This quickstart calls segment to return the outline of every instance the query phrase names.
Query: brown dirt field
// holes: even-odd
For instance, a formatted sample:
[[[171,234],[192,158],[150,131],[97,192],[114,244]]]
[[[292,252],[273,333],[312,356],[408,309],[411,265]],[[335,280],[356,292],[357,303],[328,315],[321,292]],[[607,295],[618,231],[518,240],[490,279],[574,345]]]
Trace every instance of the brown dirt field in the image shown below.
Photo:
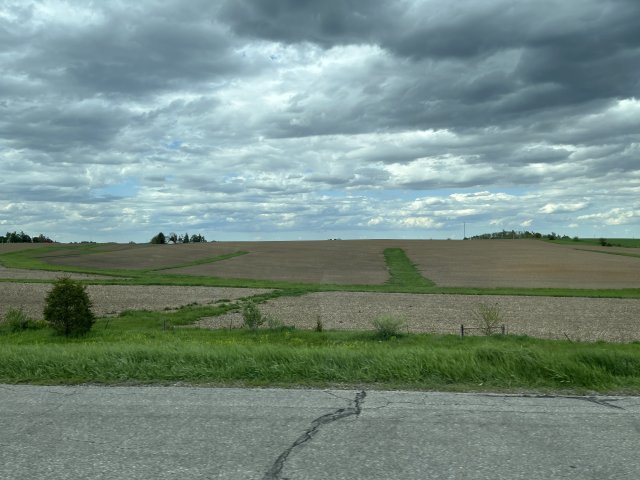
[[[216,242],[212,243],[151,245],[152,244],[132,245],[119,245],[115,244],[104,246],[108,251],[98,251],[94,253],[77,255],[73,250],[52,252],[39,258],[50,264],[64,266],[73,266],[93,268],[120,269],[148,269],[163,268],[239,251],[233,247],[229,247]]]
[[[602,340],[618,342],[640,341],[640,300],[551,297],[440,295],[395,294],[337,292],[320,292],[297,297],[281,297],[259,305],[261,311],[289,325],[304,329],[314,329],[319,317],[325,329],[372,330],[372,320],[383,315],[390,315],[403,319],[408,331],[444,334],[459,334],[461,323],[470,328],[479,325],[473,314],[480,302],[497,303],[504,318],[508,333],[527,335],[540,338],[570,339],[576,341],[593,341]],[[242,323],[241,315],[236,312],[222,316],[200,320],[198,326],[205,328],[218,328],[239,327]],[[478,330],[470,333],[478,336]]]
[[[300,241],[278,242],[220,242],[231,249],[249,251],[249,254],[219,262],[184,268],[168,270],[167,273],[221,277],[226,278],[244,278],[298,282],[348,284],[382,284],[388,280],[388,271],[385,265],[383,251],[390,242],[385,240],[347,240],[345,241]]]
[[[456,241],[400,241],[396,242],[417,265],[422,274],[440,286],[481,287],[558,288],[640,288],[640,258],[604,254],[579,250],[567,245],[559,245],[533,240],[488,240]]]
[[[13,252],[26,249],[37,248],[54,245],[55,244],[41,243],[0,243],[0,254]]]
[[[402,247],[424,276],[441,286],[475,287],[558,288],[640,288],[640,258],[591,252],[571,245],[560,245],[534,240],[485,240],[463,241],[431,240],[345,240],[335,241],[251,242],[222,242],[180,245],[108,245],[100,248],[113,248],[118,250],[81,255],[59,255],[64,252],[54,251],[42,258],[52,264],[105,268],[161,268],[242,250],[251,253],[215,263],[165,270],[169,273],[228,278],[242,278],[314,283],[359,284],[382,284],[388,280],[388,272],[384,263],[383,250],[389,247]],[[640,249],[621,249],[632,254]]]
[[[20,279],[24,280],[29,279],[43,279],[47,280],[49,279],[54,280],[60,277],[66,277],[74,279],[101,279],[108,278],[112,279],[115,277],[109,277],[102,275],[94,275],[52,271],[30,270],[6,268],[0,265],[0,279]],[[0,282],[0,289],[2,288],[2,284]]]
[[[159,311],[167,309],[173,309],[193,303],[206,304],[213,303],[217,300],[226,299],[232,300],[270,291],[265,289],[257,289],[201,287],[163,286],[89,285],[87,291],[94,305],[93,309],[97,316],[113,315],[125,310],[146,310]],[[42,318],[45,296],[51,288],[51,284],[7,283],[0,283],[0,317],[1,319],[9,308],[22,308],[31,318]]]

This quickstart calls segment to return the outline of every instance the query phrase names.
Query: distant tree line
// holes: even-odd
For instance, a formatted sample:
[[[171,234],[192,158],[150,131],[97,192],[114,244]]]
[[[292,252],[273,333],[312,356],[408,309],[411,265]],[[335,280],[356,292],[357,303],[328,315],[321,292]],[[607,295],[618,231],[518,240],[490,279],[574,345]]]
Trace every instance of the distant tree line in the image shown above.
[[[194,234],[190,236],[187,232],[183,235],[178,235],[172,231],[170,234],[166,235],[162,232],[160,232],[151,239],[150,243],[155,244],[164,244],[171,243],[175,244],[180,243],[203,243],[207,242],[206,238],[202,235],[198,234]]]
[[[560,235],[554,232],[548,234],[544,234],[536,232],[511,230],[511,231],[502,230],[498,232],[487,233],[470,237],[470,239],[540,239],[544,238],[550,240],[567,240],[572,238],[565,235]],[[578,237],[573,237],[573,240],[578,240]]]
[[[18,232],[14,231],[15,232],[7,232],[5,236],[0,236],[0,243],[54,243],[54,241],[48,237],[42,234],[37,235],[39,236],[32,237],[22,231]]]

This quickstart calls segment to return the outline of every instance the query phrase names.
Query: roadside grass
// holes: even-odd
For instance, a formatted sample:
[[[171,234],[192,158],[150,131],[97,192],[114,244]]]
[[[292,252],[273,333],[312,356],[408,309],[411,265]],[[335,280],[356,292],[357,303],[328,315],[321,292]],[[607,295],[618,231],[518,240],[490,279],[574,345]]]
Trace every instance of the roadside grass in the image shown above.
[[[76,249],[83,253],[95,251],[96,245],[50,246],[0,254],[0,264],[12,268],[52,271],[59,272],[61,277],[68,273],[78,273],[100,275],[113,278],[81,279],[82,284],[109,285],[200,286],[280,289],[309,292],[328,291],[435,294],[544,296],[640,299],[640,288],[614,289],[537,288],[515,288],[507,287],[489,288],[467,287],[440,287],[421,275],[402,249],[398,248],[389,248],[384,250],[385,261],[390,274],[390,280],[384,284],[335,284],[230,278],[172,274],[166,272],[164,267],[155,271],[151,269],[104,269],[54,265],[48,264],[38,257],[55,249],[65,250]],[[230,254],[198,260],[198,264],[225,260],[246,253],[236,252]],[[0,282],[52,283],[52,280],[32,279],[0,279]],[[196,261],[183,264],[170,266],[166,269],[195,265]]]
[[[379,388],[453,391],[534,392],[609,393],[640,393],[640,344],[575,343],[509,336],[467,337],[408,334],[381,341],[376,332],[296,330],[290,327],[257,330],[237,329],[206,330],[189,328],[163,329],[162,323],[170,322],[173,326],[189,323],[203,312],[201,307],[189,307],[173,313],[132,312],[113,319],[100,319],[86,337],[68,339],[54,335],[49,329],[29,330],[13,333],[3,330],[0,336],[0,383],[60,384],[100,383],[109,384],[175,384],[310,387]]]

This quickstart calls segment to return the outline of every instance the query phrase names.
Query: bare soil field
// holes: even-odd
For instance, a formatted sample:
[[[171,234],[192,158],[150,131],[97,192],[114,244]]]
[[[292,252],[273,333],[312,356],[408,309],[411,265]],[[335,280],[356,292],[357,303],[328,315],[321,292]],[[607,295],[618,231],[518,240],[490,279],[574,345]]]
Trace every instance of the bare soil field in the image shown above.
[[[269,291],[265,289],[166,286],[88,285],[87,292],[94,305],[93,310],[97,316],[103,316],[116,314],[126,310],[145,310],[158,311],[177,308],[194,303],[205,305],[224,299],[233,300],[244,297],[265,293]],[[0,288],[0,317],[1,319],[9,308],[22,308],[31,318],[42,318],[45,296],[51,288],[51,284],[9,283],[1,283]]]
[[[231,253],[239,251],[234,246],[226,246],[220,243],[196,243],[194,244],[177,244],[153,245],[149,244],[135,245],[107,245],[101,248],[97,248],[95,253],[84,253],[80,254],[72,249],[68,250],[54,251],[41,256],[40,258],[50,264],[64,266],[71,266],[92,268],[121,269],[154,269],[170,267],[194,261]]]
[[[431,240],[342,240],[338,241],[239,242],[219,242],[202,244],[170,245],[125,245],[104,247],[114,250],[78,255],[70,251],[53,251],[41,258],[51,264],[98,268],[150,269],[163,268],[234,252],[245,251],[249,254],[214,263],[164,270],[168,273],[189,275],[315,283],[358,284],[382,284],[389,278],[383,255],[384,248],[395,247],[403,248],[422,274],[440,286],[474,287],[603,288],[640,288],[640,258],[605,254],[586,250],[615,251],[608,247],[577,248],[572,245],[560,245],[534,240],[485,240],[463,241]],[[640,249],[619,249],[624,253],[637,253]]]
[[[0,254],[13,252],[28,249],[36,248],[40,248],[54,245],[55,244],[41,243],[0,243]]]
[[[640,258],[604,254],[576,249],[569,245],[559,245],[533,240],[484,240],[462,241],[435,240],[431,241],[396,241],[397,246],[404,249],[423,275],[433,281],[439,286],[481,287],[558,288],[640,288]],[[637,249],[627,249],[631,254]]]
[[[384,284],[389,278],[382,251],[393,241],[381,240],[342,240],[340,241],[299,241],[277,242],[220,242],[220,245],[236,251],[242,250],[250,252],[249,254],[210,264],[205,264],[191,267],[167,270],[168,273],[229,278],[244,278],[298,282],[348,284]]]
[[[60,277],[65,277],[75,279],[92,279],[109,278],[113,279],[115,277],[107,277],[103,275],[96,275],[61,272],[52,271],[32,270],[18,269],[6,268],[0,265],[0,279],[31,279],[54,280]],[[2,287],[0,283],[0,290]]]
[[[289,325],[304,329],[314,329],[319,318],[325,329],[372,330],[372,320],[383,315],[404,319],[407,331],[446,334],[459,334],[461,323],[468,327],[476,327],[479,323],[474,314],[480,302],[497,303],[502,314],[508,333],[527,335],[540,338],[570,339],[574,341],[596,341],[600,340],[620,342],[640,341],[640,300],[551,297],[442,295],[378,293],[320,292],[297,297],[281,297],[259,305],[260,311]],[[202,319],[197,325],[202,328],[221,328],[238,327],[243,324],[240,313],[231,313],[218,317]],[[478,335],[479,331],[475,330],[467,333]]]

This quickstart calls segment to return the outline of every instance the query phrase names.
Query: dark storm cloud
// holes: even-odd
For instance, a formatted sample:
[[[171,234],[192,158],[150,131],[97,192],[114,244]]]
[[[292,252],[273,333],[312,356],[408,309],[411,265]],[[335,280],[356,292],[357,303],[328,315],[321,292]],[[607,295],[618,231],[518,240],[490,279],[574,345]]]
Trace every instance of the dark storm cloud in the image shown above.
[[[220,12],[220,17],[240,35],[286,43],[311,42],[328,48],[340,44],[368,43],[374,41],[376,33],[385,27],[393,27],[392,18],[389,13],[395,9],[388,5],[394,3],[381,0],[327,0],[323,1],[305,0],[242,0],[225,2]]]
[[[510,0],[442,2],[314,2],[245,0],[229,2],[222,9],[223,17],[237,34],[289,43],[312,42],[326,48],[342,45],[372,44],[380,46],[392,54],[410,58],[414,65],[403,65],[403,76],[368,97],[372,102],[364,101],[351,107],[348,102],[337,102],[341,110],[338,122],[322,121],[321,116],[310,123],[283,128],[281,135],[300,136],[333,133],[340,127],[354,133],[370,128],[403,128],[413,126],[425,128],[455,128],[531,120],[530,116],[543,116],[563,106],[591,105],[595,102],[640,95],[640,3],[625,0],[568,2],[564,1],[514,2]],[[363,72],[360,85],[381,85],[390,72],[373,65],[369,71]],[[292,101],[290,112],[293,116],[306,106],[302,95]],[[332,96],[341,97],[340,89],[326,85]],[[339,27],[329,28],[333,16],[340,18]],[[344,94],[367,96],[365,88]]]
[[[30,78],[56,85],[59,90],[75,95],[90,95],[95,93],[140,95],[163,89],[175,88],[188,83],[203,81],[225,73],[236,72],[241,68],[240,57],[229,50],[232,41],[223,27],[214,22],[214,11],[203,2],[197,5],[179,3],[157,4],[155,9],[148,10],[137,4],[128,8],[113,8],[106,4],[97,10],[98,18],[72,25],[58,24],[46,29],[20,31],[11,24],[17,55],[6,63],[11,70],[27,73]]]
[[[79,146],[87,146],[100,147],[109,143],[130,118],[125,111],[101,102],[86,102],[61,106],[53,102],[37,105],[31,105],[25,108],[0,108],[3,118],[0,122],[0,137],[6,138],[8,146],[15,148],[27,148],[50,152],[60,152]]]

